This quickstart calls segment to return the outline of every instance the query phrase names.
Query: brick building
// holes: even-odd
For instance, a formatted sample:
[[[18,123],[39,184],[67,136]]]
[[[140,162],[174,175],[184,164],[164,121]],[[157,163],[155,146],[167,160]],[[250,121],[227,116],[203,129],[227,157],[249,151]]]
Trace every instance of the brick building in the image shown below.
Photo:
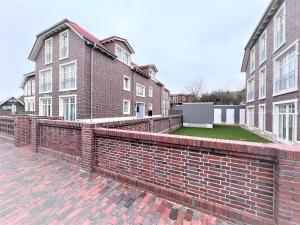
[[[173,94],[169,97],[171,97],[171,107],[172,107],[176,105],[182,105],[184,103],[190,103],[194,101],[194,95],[190,94]]]
[[[35,102],[33,107],[31,103],[29,108],[34,110],[36,114],[47,116],[62,116],[68,120],[99,118],[136,116],[137,117],[143,117],[151,111],[153,115],[162,115],[162,94],[163,84],[158,81],[156,77],[158,70],[154,64],[139,66],[135,63],[131,61],[131,55],[134,54],[134,50],[126,39],[114,36],[101,40],[92,35],[77,24],[65,19],[40,33],[39,33],[28,58],[36,63],[35,71],[29,74],[24,76],[23,86],[25,91],[28,82],[32,82],[31,74],[34,76],[35,90],[30,92],[30,96],[26,96],[29,102],[34,98]]]
[[[256,129],[281,141],[291,143],[297,143],[300,138],[300,121],[298,117],[299,105],[299,49],[300,27],[300,1],[296,0],[272,0],[246,46],[242,67],[242,72],[246,72],[246,105],[247,125],[251,128]]]

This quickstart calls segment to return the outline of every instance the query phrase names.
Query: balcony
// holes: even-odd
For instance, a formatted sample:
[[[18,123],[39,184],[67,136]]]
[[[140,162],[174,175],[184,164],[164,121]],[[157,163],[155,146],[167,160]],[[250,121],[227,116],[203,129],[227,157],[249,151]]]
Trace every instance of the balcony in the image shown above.
[[[275,93],[277,93],[291,89],[296,87],[296,75],[295,71],[293,71],[277,79],[276,78],[275,85]]]

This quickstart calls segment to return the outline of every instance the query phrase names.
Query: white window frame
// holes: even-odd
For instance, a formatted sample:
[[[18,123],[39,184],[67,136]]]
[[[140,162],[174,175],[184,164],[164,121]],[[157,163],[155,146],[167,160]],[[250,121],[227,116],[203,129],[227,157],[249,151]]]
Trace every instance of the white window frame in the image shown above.
[[[70,95],[60,95],[59,98],[59,116],[62,117],[64,116],[63,107],[63,103],[62,105],[63,101],[62,103],[63,98],[70,98],[74,97],[75,103],[75,107],[74,114],[75,112],[74,120],[78,119],[77,118],[77,96],[76,94],[72,94]]]
[[[274,53],[283,46],[286,42],[286,12],[285,1],[280,8],[278,10],[274,17],[273,25],[274,29]],[[276,27],[277,21],[277,17],[281,11],[282,9],[283,11],[283,20],[284,18],[283,23],[283,42],[281,43],[277,46],[276,45],[276,37],[277,31],[276,33],[277,25]]]
[[[123,114],[126,115],[130,115],[131,111],[131,101],[129,100],[123,100]],[[128,111],[125,111],[124,108],[125,102],[129,103],[128,104]]]
[[[126,91],[131,91],[131,78],[129,76],[123,75],[123,90]],[[125,81],[126,77],[128,80],[128,88],[126,88]]]
[[[266,83],[267,80],[266,77],[267,79],[267,72],[266,68],[267,69],[265,65],[259,72],[259,100],[265,99],[266,97],[266,89],[267,91],[266,87],[267,83],[266,85],[267,81]],[[262,71],[266,71],[264,73],[265,78],[264,87],[264,95],[262,95],[261,90],[261,85],[262,77],[261,79]]]
[[[156,73],[153,69],[149,68],[149,73],[152,80],[156,81]]]
[[[59,66],[59,91],[64,91],[77,90],[77,60],[74,60],[67,63],[61,64]],[[62,68],[67,66],[71,65],[74,64],[75,68],[75,84],[73,88],[63,89],[62,88],[61,82],[62,80],[62,74],[63,76],[62,72],[63,72]]]
[[[50,67],[39,71],[39,94],[50,93],[52,92],[53,84],[53,78],[52,67]],[[51,72],[51,87],[50,91],[43,91],[42,93],[41,88],[41,74],[46,71],[47,71],[50,70]]]
[[[297,132],[298,124],[298,103],[299,99],[290,99],[292,100],[288,100],[273,102],[273,136],[279,140],[286,143],[292,143],[285,140],[278,138],[279,134],[278,133],[278,110],[277,110],[279,105],[286,104],[294,104],[295,106],[295,122],[294,120],[295,126],[294,139],[298,144],[298,130]]]
[[[247,106],[247,110],[246,111],[247,115],[246,119],[247,117],[247,126],[251,128],[254,128],[255,126],[255,107],[253,106]],[[253,127],[252,124],[249,123],[249,112],[248,114],[249,109],[253,109]]]
[[[265,130],[266,132],[266,104],[259,104],[258,107],[258,121],[259,119],[258,123],[259,122],[258,126],[260,130],[264,132]],[[265,113],[261,114],[261,110],[262,106],[264,108],[264,112]],[[263,119],[263,123],[261,128],[261,126],[261,119]],[[262,116],[263,118],[260,117]]]
[[[246,91],[247,89],[246,95],[247,93],[246,99],[247,97],[247,103],[250,103],[255,101],[255,95],[256,97],[255,90],[255,75],[252,76],[248,79],[246,85],[247,85],[246,89],[247,87]],[[253,97],[254,98],[249,100],[248,97],[248,92],[249,88],[248,90],[248,84],[251,79],[252,81],[253,78],[254,86],[253,94],[254,92]]]
[[[151,111],[149,110],[153,111],[153,104],[152,103],[148,103],[148,111]]]
[[[69,58],[69,30],[66,30],[62,32],[59,35],[59,60],[61,60]],[[62,44],[62,37],[66,32],[67,34],[67,53],[65,57],[62,57],[62,50],[61,52]]]
[[[254,45],[251,50],[250,53],[250,68],[249,66],[250,70],[250,74],[253,74],[251,73],[255,72],[256,68],[256,52],[255,45]],[[252,69],[252,65],[253,63],[254,67]]]
[[[35,79],[34,79],[32,80],[31,81],[32,95],[35,95]]]
[[[51,99],[51,106],[50,115],[47,115],[51,117],[53,112],[53,104],[52,97],[46,96],[48,97],[40,97],[39,100],[39,115],[42,116],[43,116],[42,110],[43,108],[43,106],[41,102],[43,101],[41,100],[47,99]]]
[[[260,39],[259,44],[259,57],[260,65],[262,65],[267,59],[267,45],[268,47],[267,40],[267,28],[261,35],[259,41]],[[262,50],[263,36],[264,38],[264,47],[265,51],[262,59]]]
[[[136,96],[141,97],[145,97],[145,94],[146,90],[145,86],[138,83],[136,83]],[[139,95],[137,91],[137,86],[138,86],[142,87],[144,91],[143,90],[143,95]]]
[[[117,60],[118,60],[126,65],[130,67],[131,65],[131,54],[123,48],[117,44],[115,44],[115,55],[117,56]],[[117,49],[120,48],[121,50],[121,52],[120,59],[117,53]],[[126,53],[128,56],[128,62],[126,62]]]
[[[148,93],[149,91],[148,95],[149,97],[153,97],[153,87],[149,86],[149,88]]]
[[[52,37],[47,39],[46,39],[44,43],[45,47],[45,55],[44,53],[45,57],[45,65],[51,64],[53,61],[53,39]],[[51,43],[50,52],[50,60],[49,62],[47,61],[48,47],[47,49],[48,45],[47,43],[49,42]]]
[[[277,56],[273,59],[273,97],[275,96],[282,95],[287,93],[294,92],[298,90],[298,75],[299,67],[298,69],[299,63],[299,54],[300,56],[299,47],[299,43],[300,39],[298,39],[287,48]],[[294,47],[296,52],[295,78],[295,87],[288,89],[282,91],[276,92],[276,81],[279,76],[278,66],[278,62],[280,58],[289,53]]]

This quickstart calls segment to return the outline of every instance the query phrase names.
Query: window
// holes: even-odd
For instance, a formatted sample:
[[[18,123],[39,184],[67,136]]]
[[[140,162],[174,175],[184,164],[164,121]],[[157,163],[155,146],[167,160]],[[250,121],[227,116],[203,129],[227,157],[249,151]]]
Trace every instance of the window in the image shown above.
[[[30,111],[35,111],[35,102],[34,98],[31,98],[30,101]]]
[[[151,111],[153,110],[153,106],[152,103],[148,103],[148,110]]]
[[[65,31],[61,33],[60,34],[60,60],[68,58],[69,50],[69,34],[67,29],[66,31]]]
[[[250,102],[255,100],[255,78],[254,76],[248,80],[247,83],[247,102]]]
[[[296,110],[295,103],[286,103],[288,104],[284,104],[276,105],[275,111],[276,109],[276,119],[275,117],[276,124],[275,126],[277,127],[276,131],[278,138],[282,139],[282,140],[290,142],[294,142],[296,139]]]
[[[285,42],[285,4],[283,4],[283,5],[278,11],[274,18],[274,49],[275,51],[281,47]]]
[[[156,73],[151,69],[149,69],[149,72],[151,79],[156,80]]]
[[[76,96],[72,95],[74,96],[61,96],[59,100],[59,102],[60,100],[59,105],[60,103],[59,108],[60,106],[59,110],[60,116],[64,118],[65,120],[69,120],[72,121],[76,119]]]
[[[30,81],[32,82],[31,87],[32,85],[32,95],[36,94],[35,93],[35,80]]]
[[[45,40],[45,64],[49,64],[52,63],[52,58],[53,58],[52,56],[53,52],[52,48],[53,50],[53,38],[48,38],[50,39]]]
[[[266,31],[261,35],[260,39],[260,43],[259,41],[260,45],[259,52],[260,52],[259,56],[260,60],[260,64],[261,64],[266,60],[267,50],[267,31]]]
[[[35,102],[34,97],[27,97],[25,98],[24,99],[25,107],[25,111],[29,111],[31,112],[35,111]]]
[[[39,88],[40,86],[39,91],[40,93],[44,93],[51,92],[52,90],[52,69],[48,69],[40,71],[39,84]]]
[[[130,78],[129,77],[124,75],[123,78],[123,90],[130,91],[131,87]]]
[[[60,91],[72,90],[76,89],[76,62],[71,62],[66,64],[60,65]]]
[[[40,116],[52,116],[52,99],[50,98],[40,98]]]
[[[28,91],[27,89],[27,95],[32,95],[32,90],[31,83],[32,85],[31,81],[28,81],[27,83],[27,87]]]
[[[255,70],[255,46],[253,46],[252,50],[251,48],[250,57],[250,73],[253,73]]]
[[[296,88],[297,82],[296,83],[297,77],[297,57],[296,50],[294,47],[292,50],[275,60],[274,67],[275,65],[275,71],[274,77],[275,81],[275,94],[279,94],[283,92],[287,92],[292,89]]]
[[[138,84],[136,84],[136,95],[140,97],[145,97],[145,86]]]
[[[266,115],[265,109],[265,105],[259,105],[259,128],[261,131],[265,131],[265,113]]]
[[[151,87],[149,87],[149,97],[153,97],[153,88]]]
[[[117,59],[126,64],[129,65],[131,64],[131,55],[122,48],[120,46],[116,45],[116,51]]]
[[[129,115],[130,113],[130,100],[123,100],[123,114]]]
[[[259,99],[262,99],[266,97],[266,67],[262,69],[259,74]]]
[[[254,107],[252,106],[250,107],[248,107],[247,110],[247,125],[250,127],[254,127]]]

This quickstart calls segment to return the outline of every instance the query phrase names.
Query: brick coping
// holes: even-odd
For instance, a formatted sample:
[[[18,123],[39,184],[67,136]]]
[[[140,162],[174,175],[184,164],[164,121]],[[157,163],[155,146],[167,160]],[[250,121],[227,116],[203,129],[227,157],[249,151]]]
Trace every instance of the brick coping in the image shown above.
[[[94,134],[100,136],[104,136],[120,138],[126,139],[137,140],[147,142],[160,143],[178,146],[185,146],[189,149],[196,148],[206,148],[231,152],[246,154],[250,155],[265,156],[273,158],[287,159],[290,160],[300,161],[300,147],[291,145],[282,144],[278,144],[268,143],[270,144],[261,143],[238,141],[215,139],[211,138],[191,137],[177,135],[173,135],[160,133],[159,134],[146,132],[134,131],[122,130],[118,129],[100,128],[94,128]]]

